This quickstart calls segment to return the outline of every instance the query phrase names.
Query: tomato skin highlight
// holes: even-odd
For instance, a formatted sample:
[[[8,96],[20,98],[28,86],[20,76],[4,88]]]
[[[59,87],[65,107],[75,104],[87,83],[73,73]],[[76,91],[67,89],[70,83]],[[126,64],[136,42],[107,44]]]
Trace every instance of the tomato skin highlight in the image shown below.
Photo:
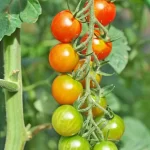
[[[80,34],[82,29],[82,25],[78,20],[74,18],[73,14],[68,10],[66,10],[59,12],[53,19],[51,25],[51,30],[54,37],[58,40],[63,43],[69,43],[73,40],[77,38]]]
[[[112,49],[112,42],[106,42],[101,39],[100,39],[95,36],[93,36],[92,43],[92,48],[94,53],[95,53],[99,60],[103,60],[111,53]],[[88,33],[86,34],[81,38],[81,42],[84,42],[88,37],[89,36]],[[86,49],[81,52],[84,54],[86,54]],[[98,32],[96,30],[95,29],[94,33]],[[93,61],[93,58],[92,59]]]
[[[125,125],[123,119],[119,116],[115,114],[114,113],[114,117],[112,119],[108,120],[108,121],[105,127],[102,128],[102,131],[104,135],[104,137],[107,137],[107,133],[108,135],[108,140],[120,140],[125,130]],[[99,119],[99,117],[94,120],[97,122],[102,118],[100,117]],[[101,124],[99,126],[101,129]]]
[[[78,135],[74,135],[76,136],[68,137],[61,137],[59,141],[58,150],[90,150],[90,146],[88,141],[84,138]]]
[[[68,75],[59,75],[61,76],[57,76],[54,80],[52,84],[52,95],[56,101],[60,104],[72,104],[77,100],[79,96],[81,96],[83,92],[83,88],[81,83],[75,80],[71,77]]]
[[[72,136],[78,133],[82,127],[83,123],[83,118],[82,116],[73,106],[69,105],[63,105],[59,107],[54,111],[54,112],[52,116],[52,125],[56,132],[63,136]]]
[[[79,57],[75,50],[73,48],[71,44],[65,44],[61,43],[56,45],[50,50],[49,57],[49,63],[50,65],[55,71],[60,72],[71,72],[74,68],[78,62],[79,61]]]
[[[117,146],[112,142],[110,141],[104,141],[100,142],[95,145],[93,150],[118,150]]]

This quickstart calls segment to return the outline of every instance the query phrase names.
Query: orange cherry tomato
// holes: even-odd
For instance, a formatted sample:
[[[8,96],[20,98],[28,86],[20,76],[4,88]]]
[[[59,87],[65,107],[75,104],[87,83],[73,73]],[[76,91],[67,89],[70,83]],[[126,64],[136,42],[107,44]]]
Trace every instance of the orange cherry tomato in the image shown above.
[[[75,80],[71,77],[68,75],[59,75],[61,76],[57,76],[54,80],[52,84],[52,88],[51,89],[52,91],[52,95],[56,101],[60,104],[72,104],[77,100],[79,96],[81,96],[83,92],[83,88],[81,83]]]
[[[110,53],[112,49],[112,42],[106,42],[101,39],[100,39],[95,36],[94,35],[92,42],[92,47],[93,51],[97,56],[99,60],[102,60],[106,58]],[[88,34],[86,34],[82,37],[81,42],[83,42],[88,38]],[[84,54],[86,54],[86,49],[81,52]],[[97,36],[97,32],[96,30],[93,32],[96,33]]]
[[[79,57],[78,55],[73,48],[71,44],[65,44],[61,43],[59,44],[58,44],[51,49],[49,55],[49,61],[50,65],[55,71],[62,72],[71,72],[74,68],[78,62],[79,61]]]
[[[106,98],[102,97],[97,97],[99,99],[96,99],[96,97],[97,96],[93,96],[92,94],[93,101],[94,100],[98,100],[99,105],[105,109],[107,107],[107,103]],[[92,109],[92,111],[93,117],[102,116],[104,113],[105,112],[96,106],[95,105]],[[85,102],[82,106],[82,108],[86,108],[87,106],[87,102]],[[88,114],[86,113],[85,113],[86,115]]]

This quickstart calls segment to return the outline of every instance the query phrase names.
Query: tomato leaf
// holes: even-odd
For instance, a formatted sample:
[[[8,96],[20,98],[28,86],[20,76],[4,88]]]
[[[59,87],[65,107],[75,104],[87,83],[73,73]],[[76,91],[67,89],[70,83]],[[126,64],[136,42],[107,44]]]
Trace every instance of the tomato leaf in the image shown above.
[[[145,127],[143,123],[138,120],[134,118],[128,117],[127,117],[124,119],[126,128],[123,138],[122,137],[123,147],[119,150],[149,150],[150,146],[150,134],[149,130]]]
[[[113,41],[113,46],[111,54],[110,54],[106,60],[110,61],[109,62],[109,63],[117,73],[121,73],[127,64],[128,60],[128,51],[130,50],[130,46],[129,48],[127,40],[123,32],[119,30],[112,26],[109,31],[109,36],[111,39],[112,40],[117,38],[117,37],[120,39]]]
[[[58,104],[51,95],[48,94],[50,93],[42,91],[40,94],[38,99],[34,102],[34,106],[38,112],[49,115],[51,115],[54,110],[58,107]]]
[[[147,118],[148,115],[149,117],[150,111],[149,107],[150,109],[150,101],[148,100],[142,100],[144,99],[137,101],[136,102],[133,106],[133,113],[135,117],[143,121],[147,126],[148,127],[150,128],[150,120],[148,119]]]
[[[4,0],[6,1],[2,1],[0,5],[0,40],[6,35],[9,36],[17,29],[15,28],[21,28],[21,24],[24,22],[30,23],[34,23],[38,18],[38,17],[41,13],[41,8],[39,3],[38,0],[19,0],[21,1],[15,0]]]
[[[107,103],[113,111],[117,112],[121,110],[121,104],[118,98],[115,94],[111,93],[110,93],[106,96],[107,102]]]
[[[35,23],[37,21],[38,17],[41,13],[41,8],[39,3],[38,0],[28,0],[27,2],[27,6],[26,7],[20,14],[21,20],[24,22],[31,23]]]
[[[148,7],[150,8],[150,0],[144,0]]]

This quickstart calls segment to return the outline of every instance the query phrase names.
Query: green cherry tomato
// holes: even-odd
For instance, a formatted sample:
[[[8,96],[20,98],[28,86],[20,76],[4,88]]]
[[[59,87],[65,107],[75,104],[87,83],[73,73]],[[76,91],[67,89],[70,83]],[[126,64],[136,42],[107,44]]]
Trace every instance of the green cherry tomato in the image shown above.
[[[56,132],[63,136],[72,136],[78,133],[82,127],[83,123],[83,118],[82,116],[73,106],[69,105],[63,105],[59,107],[54,111],[54,112],[52,116],[52,125]]]
[[[88,141],[84,138],[78,135],[74,135],[76,136],[68,137],[61,137],[59,141],[58,150],[90,150],[90,145]]]
[[[95,145],[93,150],[118,150],[118,149],[114,143],[110,141],[104,141],[100,142]]]
[[[102,131],[104,135],[104,137],[108,139],[109,140],[120,140],[123,134],[125,129],[125,125],[123,119],[117,115],[115,114],[113,118],[111,120],[107,120],[107,121],[106,125],[102,128]],[[98,122],[101,118],[101,116],[99,119],[99,117],[94,121]],[[101,129],[101,124],[99,126]]]

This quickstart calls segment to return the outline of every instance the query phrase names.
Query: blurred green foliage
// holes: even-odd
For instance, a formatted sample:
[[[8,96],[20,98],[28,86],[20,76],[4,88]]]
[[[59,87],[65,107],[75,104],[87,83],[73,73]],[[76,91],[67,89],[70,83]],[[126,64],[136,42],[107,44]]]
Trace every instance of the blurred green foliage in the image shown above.
[[[149,25],[150,21],[150,4],[149,0],[131,0],[127,1],[116,1],[117,9],[117,16],[113,25],[123,31],[127,38],[131,49],[129,53],[129,61],[127,66],[121,74],[116,74],[111,77],[103,77],[101,85],[115,84],[115,90],[107,96],[108,103],[115,112],[125,118],[126,127],[126,131],[124,136],[120,143],[117,143],[121,150],[150,150],[150,121],[149,117],[150,111],[150,29]],[[39,124],[51,122],[51,117],[52,113],[58,106],[51,95],[50,88],[50,84],[57,74],[50,68],[48,61],[48,56],[50,48],[58,42],[53,37],[50,31],[50,24],[53,17],[60,11],[67,8],[66,0],[40,0],[42,8],[42,14],[36,24],[31,24],[23,23],[21,35],[22,57],[23,81],[24,91],[23,95],[24,101],[24,110],[25,124],[31,124],[33,127]],[[26,145],[25,150],[57,150],[57,144],[59,137],[52,128],[38,134],[29,141]],[[5,115],[4,97],[2,89],[0,87],[0,150],[4,150],[5,132],[6,128]],[[3,65],[2,52],[0,49],[0,78],[3,78]],[[76,7],[77,1],[73,0],[69,2],[72,10]],[[113,68],[106,67],[104,71],[113,72]],[[122,50],[120,46],[120,51]]]

